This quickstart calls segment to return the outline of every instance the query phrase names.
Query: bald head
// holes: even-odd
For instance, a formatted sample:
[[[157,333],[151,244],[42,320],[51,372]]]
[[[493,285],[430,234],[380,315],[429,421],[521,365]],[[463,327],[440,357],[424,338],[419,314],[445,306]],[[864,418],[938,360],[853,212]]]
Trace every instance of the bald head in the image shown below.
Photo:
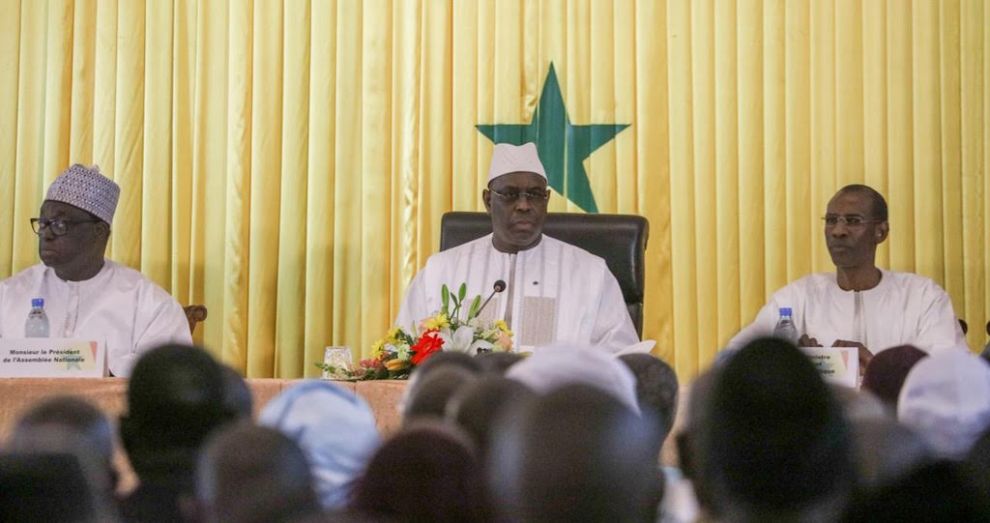
[[[198,462],[196,474],[196,496],[205,521],[220,521],[238,523],[270,521],[287,521],[292,518],[316,513],[320,510],[313,485],[311,473],[304,453],[292,440],[275,429],[256,426],[246,422],[225,429],[209,440]]]

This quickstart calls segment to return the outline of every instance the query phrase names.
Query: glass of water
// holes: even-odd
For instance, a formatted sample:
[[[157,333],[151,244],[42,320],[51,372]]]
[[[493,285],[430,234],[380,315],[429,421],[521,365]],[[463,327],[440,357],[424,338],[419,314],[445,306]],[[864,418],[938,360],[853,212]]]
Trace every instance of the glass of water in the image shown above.
[[[344,346],[329,346],[325,348],[324,357],[324,364],[333,367],[332,372],[324,369],[323,374],[323,379],[348,379],[353,369],[353,362],[351,348]]]

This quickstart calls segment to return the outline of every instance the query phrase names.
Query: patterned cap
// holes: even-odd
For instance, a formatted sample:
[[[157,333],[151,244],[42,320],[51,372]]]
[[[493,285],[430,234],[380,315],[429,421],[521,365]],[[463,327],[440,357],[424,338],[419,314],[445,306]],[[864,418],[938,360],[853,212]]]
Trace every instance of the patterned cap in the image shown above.
[[[89,167],[79,164],[74,164],[57,177],[48,190],[46,200],[62,202],[89,212],[108,224],[112,223],[120,192],[119,186],[112,180],[104,176],[96,165]]]
[[[518,146],[506,143],[496,144],[493,153],[488,176],[488,183],[500,176],[517,172],[527,172],[536,174],[547,180],[544,167],[539,158],[535,143],[530,142]]]

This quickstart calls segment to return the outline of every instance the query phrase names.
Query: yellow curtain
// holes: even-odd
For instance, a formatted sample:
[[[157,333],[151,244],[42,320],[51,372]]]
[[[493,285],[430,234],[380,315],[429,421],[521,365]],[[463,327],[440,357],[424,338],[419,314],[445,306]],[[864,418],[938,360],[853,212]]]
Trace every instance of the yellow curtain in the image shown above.
[[[389,327],[408,281],[438,245],[440,215],[447,210],[477,210],[492,144],[474,126],[529,123],[553,63],[569,119],[575,125],[630,124],[583,162],[599,212],[637,213],[650,219],[644,335],[659,340],[657,352],[688,378],[710,361],[718,347],[751,318],[773,290],[808,272],[830,270],[819,219],[829,195],[842,184],[865,181],[881,190],[890,201],[892,235],[879,254],[881,266],[924,273],[947,287],[959,315],[971,322],[970,344],[977,348],[989,313],[990,215],[990,0],[904,0],[568,1],[258,0],[254,1],[0,0],[0,278],[38,262],[29,225],[51,180],[70,162],[97,163],[123,186],[109,256],[142,271],[185,303],[204,303],[211,313],[196,338],[250,377],[314,375],[325,345],[347,345],[362,353]],[[579,206],[556,194],[551,211],[580,211]]]

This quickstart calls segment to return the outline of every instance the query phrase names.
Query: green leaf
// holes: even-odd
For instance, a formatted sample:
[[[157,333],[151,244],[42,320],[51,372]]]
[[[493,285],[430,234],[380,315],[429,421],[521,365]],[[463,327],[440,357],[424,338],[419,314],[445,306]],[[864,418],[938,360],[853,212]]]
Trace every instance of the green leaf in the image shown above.
[[[450,293],[448,287],[444,283],[441,288],[441,313],[446,314],[449,309]]]
[[[466,283],[462,283],[459,288],[458,293],[458,298],[461,303],[465,299],[467,290],[466,285]]]
[[[477,295],[474,300],[473,300],[469,309],[468,317],[468,321],[476,317],[479,311],[481,303],[481,296]]]

